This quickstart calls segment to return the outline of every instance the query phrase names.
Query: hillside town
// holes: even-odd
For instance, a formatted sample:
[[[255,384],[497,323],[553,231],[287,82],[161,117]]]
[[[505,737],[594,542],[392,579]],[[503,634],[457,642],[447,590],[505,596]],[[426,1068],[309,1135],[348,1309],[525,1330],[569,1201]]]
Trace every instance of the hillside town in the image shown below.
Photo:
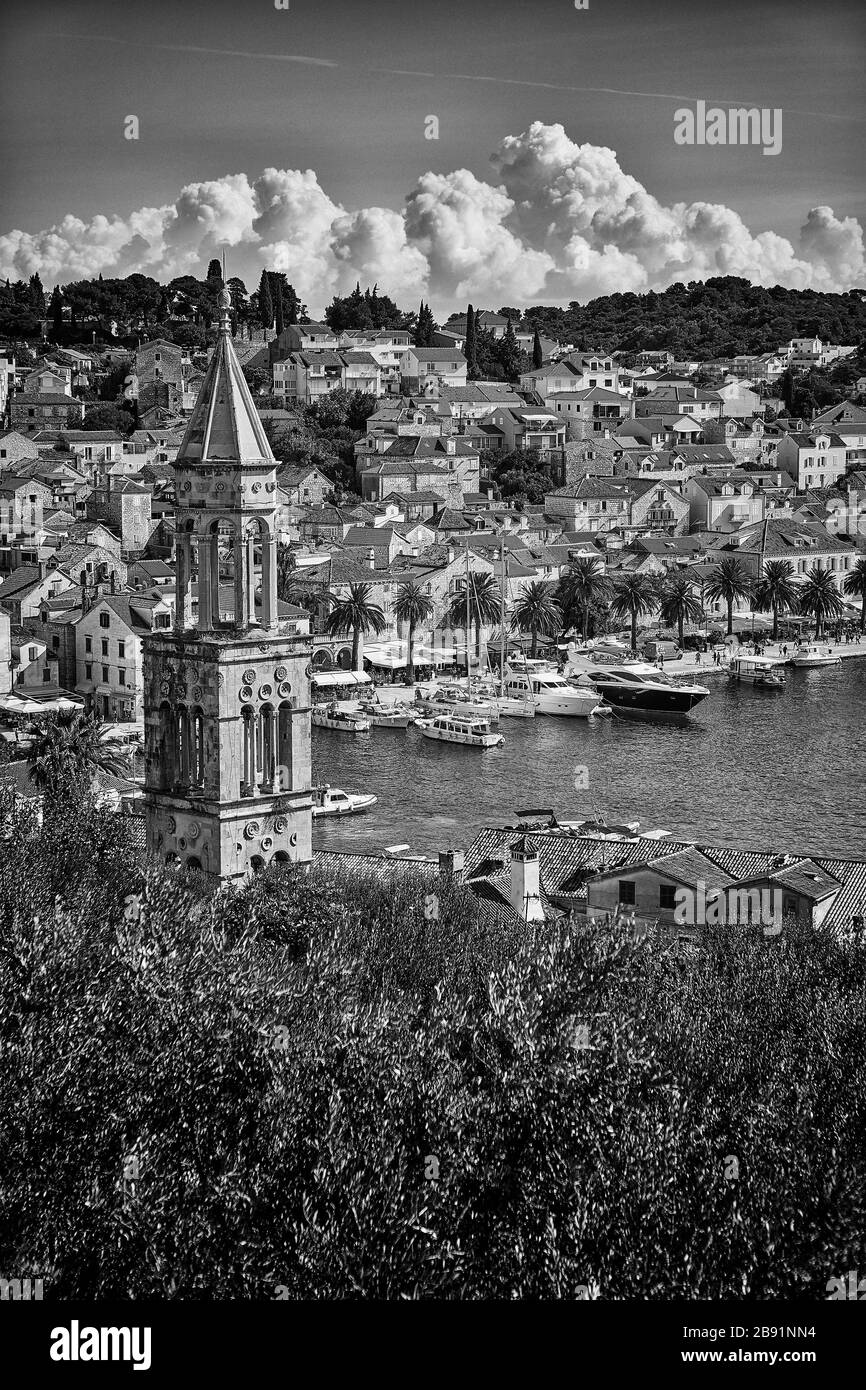
[[[848,397],[805,418],[787,414],[777,383],[833,362],[860,360],[855,347],[803,336],[760,356],[680,362],[661,349],[623,355],[547,338],[530,325],[487,310],[457,312],[440,327],[423,307],[414,329],[332,327],[326,322],[233,323],[233,344],[276,459],[275,525],[280,609],[311,635],[313,675],[356,668],[375,680],[399,678],[409,664],[405,591],[421,595],[412,630],[414,663],[432,675],[497,648],[505,617],[561,590],[577,565],[614,584],[639,575],[657,586],[639,613],[641,628],[658,627],[666,579],[682,575],[703,608],[702,631],[725,628],[728,596],[710,582],[722,562],[733,559],[755,585],[769,560],[786,562],[795,585],[825,573],[843,598],[847,623],[860,620],[866,545],[866,377],[858,377]],[[134,348],[100,343],[84,315],[71,331],[63,312],[42,322],[43,342],[3,348],[0,404],[0,709],[12,713],[80,705],[106,721],[143,732],[142,638],[176,623],[176,460],[214,347],[184,348],[139,321]],[[501,591],[503,612],[481,608],[471,637],[454,620],[454,603],[470,575]],[[361,584],[366,603],[384,619],[355,644],[348,626],[341,640],[327,616]],[[732,595],[735,626],[756,619],[751,587]],[[233,591],[233,557],[220,549],[220,602]],[[583,638],[615,629],[595,602]],[[529,646],[529,625],[509,629],[508,643]],[[174,329],[190,323],[190,306],[179,303]],[[480,347],[498,378],[482,376]],[[109,413],[121,428],[96,427]]]

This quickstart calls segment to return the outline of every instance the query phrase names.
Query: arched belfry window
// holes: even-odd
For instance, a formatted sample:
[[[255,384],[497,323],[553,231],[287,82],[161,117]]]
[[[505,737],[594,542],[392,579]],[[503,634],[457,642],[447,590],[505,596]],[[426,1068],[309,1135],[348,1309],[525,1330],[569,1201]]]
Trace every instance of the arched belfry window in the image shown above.
[[[279,705],[277,717],[277,791],[288,791],[292,789],[293,781],[292,737],[292,724],[293,712],[291,704],[286,700]]]
[[[199,707],[195,707],[192,712],[191,721],[191,763],[190,776],[191,784],[197,788],[203,787],[205,776],[204,719],[203,710]]]
[[[253,709],[248,706],[243,709],[241,717],[242,736],[241,741],[241,781],[240,794],[243,798],[255,795],[256,779],[256,717]]]

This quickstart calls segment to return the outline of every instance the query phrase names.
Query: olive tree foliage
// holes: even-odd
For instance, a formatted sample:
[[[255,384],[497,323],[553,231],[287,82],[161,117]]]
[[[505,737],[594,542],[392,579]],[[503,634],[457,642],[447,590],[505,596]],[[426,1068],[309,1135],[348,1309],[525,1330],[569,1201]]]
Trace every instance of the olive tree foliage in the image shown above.
[[[0,1267],[44,1277],[46,1298],[691,1298],[823,1296],[827,1279],[850,1268],[864,1230],[864,948],[792,929],[773,940],[751,930],[710,934],[686,951],[652,935],[638,945],[604,924],[489,925],[466,886],[411,871],[392,884],[313,871],[268,872],[242,890],[214,889],[202,877],[143,863],[127,838],[128,820],[82,803],[56,802],[39,826],[31,810],[5,805],[0,861]]]

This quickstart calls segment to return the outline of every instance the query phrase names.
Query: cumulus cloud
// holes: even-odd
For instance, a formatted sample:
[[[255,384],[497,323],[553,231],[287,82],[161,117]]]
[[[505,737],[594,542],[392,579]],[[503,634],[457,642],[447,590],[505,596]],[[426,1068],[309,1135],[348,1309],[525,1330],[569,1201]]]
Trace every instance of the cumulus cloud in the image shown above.
[[[46,285],[98,274],[123,276],[137,270],[164,277],[197,272],[222,243],[236,248],[233,262],[254,278],[262,265],[285,271],[304,300],[319,313],[334,294],[374,281],[400,301],[412,303],[422,296],[443,309],[464,302],[521,304],[591,298],[604,293],[661,289],[674,282],[732,273],[761,284],[840,291],[866,281],[862,227],[851,217],[840,218],[828,207],[808,209],[796,244],[771,231],[753,235],[737,212],[723,205],[700,201],[665,205],[620,165],[612,148],[574,142],[560,124],[533,123],[523,134],[506,137],[491,157],[492,176],[486,181],[466,169],[421,175],[400,211],[376,206],[348,209],[332,199],[313,170],[267,168],[253,181],[244,173],[186,185],[173,203],[120,216],[99,214],[86,221],[71,214],[40,232],[13,231],[0,238],[0,274],[17,280],[38,271]]]

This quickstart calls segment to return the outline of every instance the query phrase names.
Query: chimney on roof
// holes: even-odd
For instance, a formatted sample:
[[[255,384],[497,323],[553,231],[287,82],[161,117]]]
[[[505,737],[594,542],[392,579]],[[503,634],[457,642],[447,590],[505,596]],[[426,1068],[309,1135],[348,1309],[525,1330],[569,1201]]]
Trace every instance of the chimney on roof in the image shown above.
[[[46,577],[47,569],[47,565],[45,561],[39,559],[38,564],[39,579],[41,580]]]
[[[465,851],[459,848],[458,850],[440,851],[438,856],[440,874],[448,878],[461,878],[464,871],[465,865]]]
[[[368,568],[375,569],[375,551],[373,547],[369,547],[367,554],[366,561]]]
[[[112,570],[110,578],[110,591],[113,596],[117,593],[117,575],[116,571]]]
[[[511,905],[517,914],[527,922],[541,921],[545,918],[540,895],[540,872],[538,855],[529,839],[524,835],[510,845],[510,882],[509,897]]]

